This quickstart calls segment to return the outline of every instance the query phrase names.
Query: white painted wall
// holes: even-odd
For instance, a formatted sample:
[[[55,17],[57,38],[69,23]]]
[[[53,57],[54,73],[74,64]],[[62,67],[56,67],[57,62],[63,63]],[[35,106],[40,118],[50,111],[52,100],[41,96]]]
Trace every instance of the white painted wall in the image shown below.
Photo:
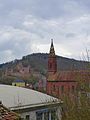
[[[30,112],[26,112],[21,114],[21,118],[24,118],[25,120],[27,114],[28,115],[30,116],[30,120],[36,120],[36,111],[32,111]]]
[[[27,114],[28,116],[29,114],[30,118],[29,120],[36,120],[36,112],[38,111],[29,111],[31,112],[27,112],[21,113],[21,118],[24,118],[25,120]],[[56,113],[56,114],[58,118],[58,120],[61,120],[61,107],[58,107]],[[49,120],[51,120],[51,111],[49,114]],[[44,112],[43,115],[43,119],[41,120],[44,120]]]

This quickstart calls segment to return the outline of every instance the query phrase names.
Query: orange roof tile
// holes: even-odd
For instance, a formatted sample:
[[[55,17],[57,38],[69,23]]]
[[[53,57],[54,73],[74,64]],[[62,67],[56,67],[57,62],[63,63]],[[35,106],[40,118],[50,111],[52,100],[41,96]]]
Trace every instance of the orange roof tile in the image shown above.
[[[0,120],[15,120],[19,119],[19,116],[15,113],[9,110],[4,106],[3,107],[2,103],[0,103]]]

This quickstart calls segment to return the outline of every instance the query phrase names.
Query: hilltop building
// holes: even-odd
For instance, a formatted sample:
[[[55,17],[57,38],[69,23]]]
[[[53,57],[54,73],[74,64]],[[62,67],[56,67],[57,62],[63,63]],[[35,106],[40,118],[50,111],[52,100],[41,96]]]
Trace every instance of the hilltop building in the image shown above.
[[[78,87],[80,81],[85,82],[88,84],[90,80],[90,71],[83,71],[85,70],[79,71],[74,70],[70,71],[58,71],[57,68],[58,64],[57,63],[57,59],[55,53],[53,42],[53,41],[52,39],[51,44],[48,60],[48,70],[47,85],[47,94],[48,94],[58,97],[62,98],[65,94],[72,96],[74,96],[76,94]]]
[[[28,66],[23,65],[23,64],[18,62],[16,65],[16,66],[8,68],[10,67],[7,67],[4,74],[6,76],[13,76],[16,77],[14,76],[18,77],[16,76],[20,77],[24,77],[22,78],[27,77],[29,77],[31,74],[31,67],[27,65]]]

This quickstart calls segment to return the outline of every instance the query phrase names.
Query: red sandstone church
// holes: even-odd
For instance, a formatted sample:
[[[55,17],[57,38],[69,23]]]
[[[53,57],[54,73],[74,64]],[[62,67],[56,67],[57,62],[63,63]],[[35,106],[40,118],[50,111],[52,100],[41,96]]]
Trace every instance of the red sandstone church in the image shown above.
[[[74,95],[76,92],[78,88],[78,86],[80,82],[80,81],[85,82],[89,82],[90,80],[90,72],[88,71],[73,71],[75,70],[69,71],[57,71],[57,59],[55,53],[53,42],[53,41],[52,39],[51,45],[48,61],[48,71],[47,86],[47,94],[49,94],[57,97],[61,97],[65,94]]]

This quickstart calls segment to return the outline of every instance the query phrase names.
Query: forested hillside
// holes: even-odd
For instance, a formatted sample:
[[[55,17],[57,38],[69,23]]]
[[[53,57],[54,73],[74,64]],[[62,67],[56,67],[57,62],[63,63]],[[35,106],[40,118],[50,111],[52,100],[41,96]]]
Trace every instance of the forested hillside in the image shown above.
[[[9,82],[7,80],[8,78],[11,84],[11,80],[17,78],[15,77],[19,78],[17,77],[24,79],[30,79],[35,77],[35,79],[36,79],[38,75],[40,79],[40,75],[46,76],[47,72],[48,64],[48,54],[42,53],[36,53],[34,54],[28,55],[21,58],[23,59],[19,60],[16,60],[3,64],[0,65],[0,81],[5,81]],[[58,71],[59,70],[83,70],[88,69],[88,62],[84,61],[79,61],[74,59],[64,58],[66,57],[57,56]]]
[[[41,71],[42,72],[46,72],[47,70],[47,64],[48,58],[48,54],[40,53],[36,53],[34,54],[28,55],[21,58],[23,59],[19,60],[16,60],[3,64],[0,65],[0,69],[4,68],[2,69],[4,69],[8,67],[14,67],[16,64],[21,62],[23,65],[23,66],[27,66],[29,65],[35,70]],[[89,62],[83,61],[79,61],[74,59],[64,58],[66,57],[57,56],[58,68],[60,70],[71,70],[73,69],[78,70],[87,69],[88,63]]]

